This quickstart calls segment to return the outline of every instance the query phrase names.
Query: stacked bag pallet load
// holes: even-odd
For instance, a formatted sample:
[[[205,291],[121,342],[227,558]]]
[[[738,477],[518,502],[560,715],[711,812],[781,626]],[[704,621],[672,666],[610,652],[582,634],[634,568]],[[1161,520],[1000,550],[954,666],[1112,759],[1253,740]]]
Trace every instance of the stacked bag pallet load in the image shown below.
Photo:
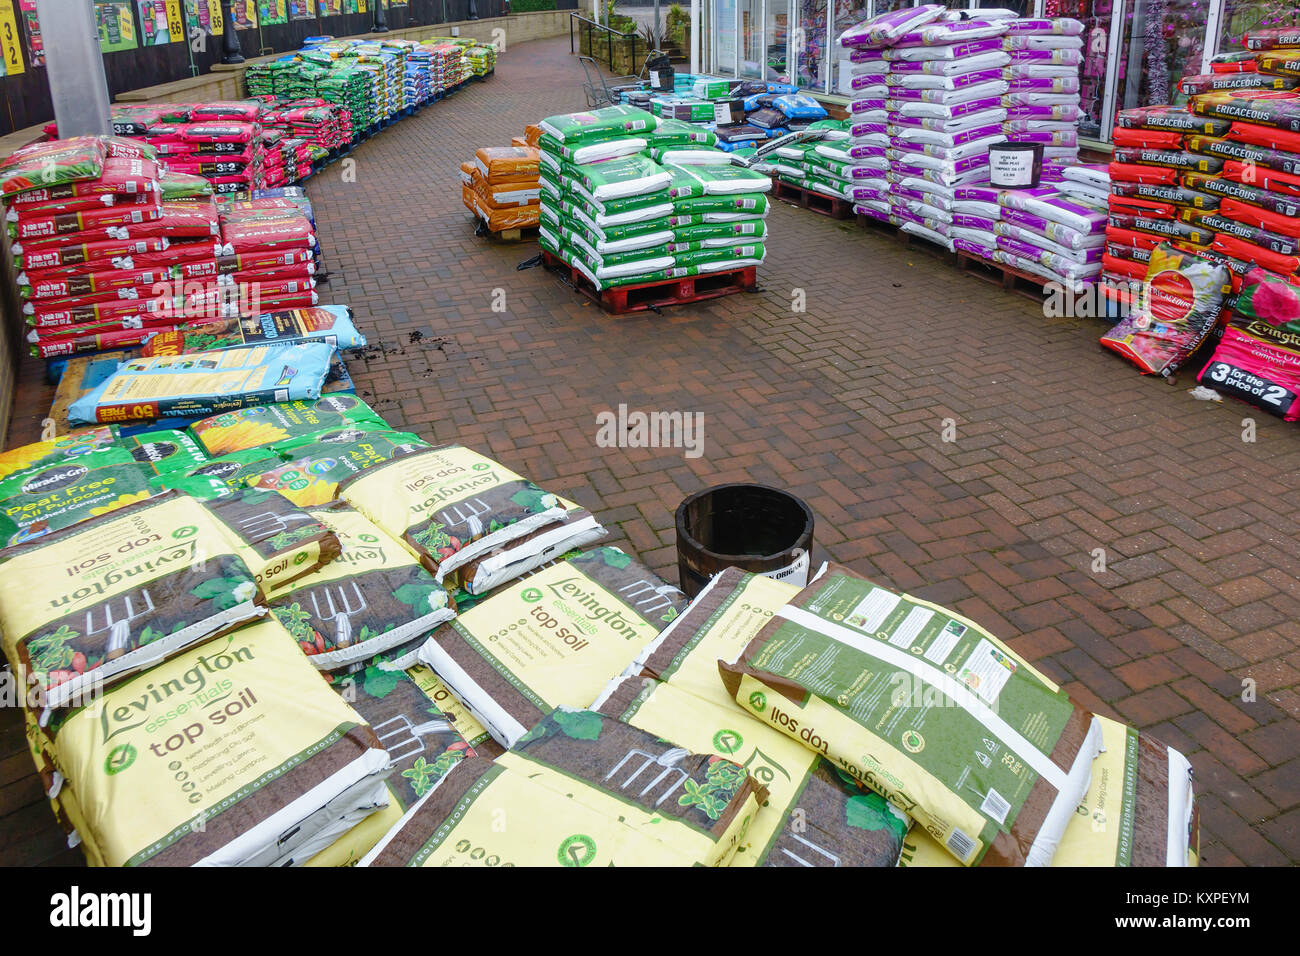
[[[472,73],[472,67],[465,54],[465,46],[458,38],[436,37],[425,41],[423,45],[429,50],[435,61],[440,66],[443,91],[455,89],[467,81]]]
[[[1274,29],[1245,34],[1248,56],[1220,57],[1210,74],[1182,78],[1179,88],[1189,97],[1186,107],[1156,106],[1121,112],[1116,133],[1117,150],[1110,172],[1114,194],[1107,267],[1116,278],[1138,282],[1137,321],[1125,320],[1102,339],[1102,344],[1128,357],[1144,371],[1170,375],[1191,358],[1201,343],[1214,342],[1214,351],[1199,369],[1200,382],[1291,421],[1300,413],[1295,397],[1300,387],[1300,350],[1296,346],[1300,317],[1294,305],[1300,292],[1300,52],[1300,36],[1295,29]],[[1170,289],[1185,289],[1176,299]]]
[[[616,106],[585,113],[552,116],[541,122],[541,175],[540,242],[544,251],[578,270],[597,290],[757,267],[763,260],[770,177],[734,164],[727,153],[693,142],[693,133],[670,126],[661,134],[656,116],[631,106]]]
[[[841,36],[841,45],[855,48],[850,57],[855,99],[852,104],[855,137],[865,166],[880,173],[866,188],[858,211],[952,250],[953,207],[957,188],[988,181],[988,147],[1001,140],[1007,110],[1003,100],[1009,88],[1000,71],[1010,58],[1000,47],[1009,22],[1007,10],[980,11],[980,19],[967,20],[937,4],[884,14],[854,27]]]
[[[1078,160],[1077,124],[1082,115],[1080,85],[1084,23],[1070,18],[1029,18],[1007,20],[1007,33],[1002,39],[1003,49],[1012,60],[1002,70],[1009,89],[1003,100],[1009,113],[1003,127],[1006,140],[1041,144],[1043,148],[1043,182],[1060,183],[1063,172]]]
[[[826,120],[810,122],[799,134],[774,141],[753,151],[756,161],[750,168],[769,171],[782,182],[839,199],[855,201],[859,170],[850,140],[851,120]]]
[[[317,305],[319,298],[316,290],[316,275],[322,271],[319,245],[311,205],[299,188],[249,199],[219,203],[223,254],[215,263],[224,282],[237,288],[242,313],[258,314]]]
[[[20,149],[0,164],[0,181],[7,204],[6,222],[31,353],[43,357],[63,356],[138,344],[154,331],[197,319],[229,314],[237,308],[217,289],[215,261],[225,250],[211,185],[202,178],[162,172],[153,146],[117,137],[82,137],[44,142]]]
[[[1054,186],[1041,186],[1035,189],[998,191],[996,201],[999,206],[998,219],[993,225],[997,239],[992,261],[1032,275],[1077,293],[1098,282],[1101,274],[1108,219],[1106,201],[1076,190],[1064,191]]]
[[[461,164],[462,200],[467,209],[492,233],[532,228],[539,224],[540,194],[539,150],[526,145],[514,145],[507,147],[483,147],[478,149],[473,160]]]

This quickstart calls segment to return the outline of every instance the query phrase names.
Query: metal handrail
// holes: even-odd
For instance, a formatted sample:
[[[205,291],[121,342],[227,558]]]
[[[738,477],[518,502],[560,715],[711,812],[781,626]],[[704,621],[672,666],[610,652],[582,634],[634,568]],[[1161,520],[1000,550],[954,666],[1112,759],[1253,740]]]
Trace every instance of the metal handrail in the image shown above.
[[[640,34],[636,32],[620,32],[606,25],[587,18],[576,12],[570,12],[570,30],[571,54],[575,54],[574,33],[574,20],[579,22],[579,33],[584,28],[580,25],[585,24],[589,36],[588,51],[594,51],[594,43],[590,42],[590,35],[594,28],[604,32],[607,38],[607,62],[613,70],[613,42],[614,38],[625,39],[640,39]]]

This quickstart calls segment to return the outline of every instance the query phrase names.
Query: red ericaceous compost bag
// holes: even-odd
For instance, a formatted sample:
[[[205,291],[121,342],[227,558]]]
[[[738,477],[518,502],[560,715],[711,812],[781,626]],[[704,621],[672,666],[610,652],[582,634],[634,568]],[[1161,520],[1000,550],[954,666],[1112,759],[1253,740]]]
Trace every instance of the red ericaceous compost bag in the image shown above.
[[[1147,262],[1136,259],[1128,259],[1116,257],[1106,252],[1102,258],[1103,270],[1133,280],[1140,281],[1145,278],[1147,267]]]
[[[1282,254],[1266,249],[1235,236],[1220,233],[1215,235],[1211,248],[1226,255],[1251,262],[1280,274],[1289,275],[1300,271],[1300,256]]]
[[[1116,195],[1109,199],[1109,209],[1113,212],[1138,216],[1149,216],[1154,218],[1173,219],[1176,215],[1175,206],[1170,203]]]
[[[1234,121],[1244,121],[1300,133],[1300,100],[1291,91],[1217,91],[1192,97],[1188,105],[1189,110],[1195,114]]]
[[[1112,181],[1173,184],[1178,183],[1178,170],[1170,167],[1156,166],[1145,166],[1115,161],[1109,165],[1109,174]]]
[[[1145,374],[1172,375],[1217,325],[1223,299],[1230,288],[1228,268],[1199,256],[1178,250],[1167,244],[1161,244],[1152,252],[1138,302],[1133,310],[1100,339],[1101,345],[1129,359]]]
[[[1300,153],[1300,133],[1256,125],[1249,123],[1233,123],[1231,129],[1225,135],[1226,139],[1292,153]]]
[[[1115,146],[1122,147],[1133,147],[1153,149],[1182,149],[1182,133],[1178,131],[1135,129],[1116,127],[1113,132],[1113,141]]]
[[[101,229],[111,226],[131,226],[154,221],[160,218],[162,212],[159,206],[125,205],[43,216],[25,215],[8,223],[8,231],[11,239],[26,240],[44,238]]]
[[[1278,234],[1300,239],[1300,219],[1293,216],[1286,216],[1255,207],[1231,198],[1225,198],[1220,205],[1219,212],[1222,216]]]

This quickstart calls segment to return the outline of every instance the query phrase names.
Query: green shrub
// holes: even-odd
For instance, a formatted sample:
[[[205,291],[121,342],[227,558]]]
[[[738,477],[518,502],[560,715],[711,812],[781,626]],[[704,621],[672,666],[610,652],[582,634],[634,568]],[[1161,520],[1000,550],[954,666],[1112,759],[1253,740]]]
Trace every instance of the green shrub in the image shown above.
[[[511,0],[510,6],[512,13],[517,13],[550,10],[556,10],[556,5],[555,0]]]

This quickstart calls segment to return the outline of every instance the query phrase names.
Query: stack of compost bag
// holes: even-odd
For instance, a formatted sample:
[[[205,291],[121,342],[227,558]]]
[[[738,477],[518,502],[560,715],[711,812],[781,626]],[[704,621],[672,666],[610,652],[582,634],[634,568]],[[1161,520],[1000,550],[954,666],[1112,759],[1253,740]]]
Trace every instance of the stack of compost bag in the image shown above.
[[[462,200],[467,209],[493,232],[538,226],[540,210],[539,153],[536,148],[516,145],[508,147],[483,147],[478,149],[473,160],[461,164]]]
[[[544,250],[577,268],[597,289],[666,280],[754,266],[762,262],[769,177],[732,164],[728,154],[690,142],[680,146],[662,137],[653,148],[649,141],[660,122],[651,113],[629,106],[615,106],[593,112],[556,116],[541,121],[541,243]]]
[[[1001,44],[1011,60],[1002,70],[1009,87],[1003,99],[1008,111],[1004,129],[1008,141],[1043,144],[1043,182],[1059,181],[1059,174],[1076,162],[1078,157],[1077,124],[1082,115],[1079,77],[1082,54],[1084,24],[1075,18],[1015,18],[1009,21]]]
[[[1000,207],[999,220],[994,227],[997,237],[993,260],[1057,283],[1073,291],[1081,291],[1086,284],[1096,282],[1101,272],[1107,224],[1107,202],[1084,195],[1064,193],[1054,186],[1041,186],[1035,189],[1001,191],[997,200]]]

